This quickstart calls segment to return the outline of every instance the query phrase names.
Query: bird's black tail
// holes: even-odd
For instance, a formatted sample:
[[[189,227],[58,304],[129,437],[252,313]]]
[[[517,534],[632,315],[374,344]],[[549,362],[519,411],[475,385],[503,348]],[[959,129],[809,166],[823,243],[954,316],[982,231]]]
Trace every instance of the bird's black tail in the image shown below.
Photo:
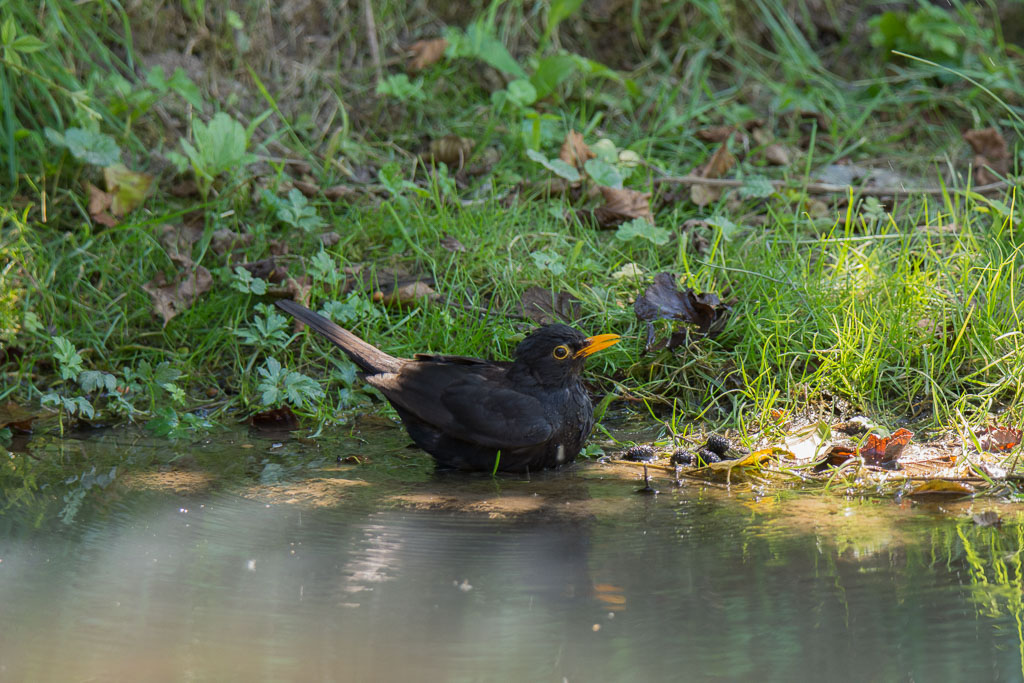
[[[343,350],[353,362],[366,372],[373,374],[397,371],[402,364],[400,359],[391,356],[371,345],[355,335],[315,312],[291,300],[282,299],[275,302],[277,306],[293,317],[309,326]]]

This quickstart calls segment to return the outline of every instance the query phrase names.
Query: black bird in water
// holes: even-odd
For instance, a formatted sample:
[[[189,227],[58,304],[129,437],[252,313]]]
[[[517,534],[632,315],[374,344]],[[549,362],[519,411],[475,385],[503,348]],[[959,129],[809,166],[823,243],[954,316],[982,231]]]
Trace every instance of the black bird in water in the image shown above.
[[[322,316],[290,300],[278,300],[278,307],[314,329],[343,350],[364,372],[365,381],[382,392],[397,411],[413,441],[435,458],[439,466],[466,470],[526,472],[572,463],[593,427],[593,407],[580,378],[585,358],[620,341],[619,335],[605,334],[588,337],[568,325],[556,324],[541,327],[518,344],[513,362],[496,362],[460,356],[416,354],[413,359],[396,358],[380,350]]]

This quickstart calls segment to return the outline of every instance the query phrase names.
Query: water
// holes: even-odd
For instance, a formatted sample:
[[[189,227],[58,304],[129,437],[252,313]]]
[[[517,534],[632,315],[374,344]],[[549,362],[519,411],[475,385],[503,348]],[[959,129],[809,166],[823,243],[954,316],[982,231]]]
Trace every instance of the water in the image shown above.
[[[311,448],[296,444],[196,445],[184,467],[153,468],[127,475],[89,499],[68,525],[9,515],[0,542],[0,603],[4,620],[0,648],[0,681],[610,681],[643,680],[1022,681],[1022,527],[1015,507],[1002,505],[1003,527],[978,527],[969,518],[983,503],[902,503],[789,494],[759,499],[753,492],[658,480],[659,496],[636,495],[638,470],[590,465],[530,480],[456,474],[436,475],[398,439],[382,451],[341,438],[327,452],[370,451],[372,463],[288,469]],[[138,454],[167,445],[111,438],[89,447]],[[203,453],[235,462],[211,475]]]

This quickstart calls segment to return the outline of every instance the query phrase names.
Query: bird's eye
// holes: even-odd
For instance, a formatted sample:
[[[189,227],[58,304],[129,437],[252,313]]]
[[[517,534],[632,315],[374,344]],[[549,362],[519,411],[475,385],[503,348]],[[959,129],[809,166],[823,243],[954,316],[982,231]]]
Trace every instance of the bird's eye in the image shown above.
[[[553,353],[554,358],[559,360],[563,360],[570,355],[570,351],[566,345],[560,345],[554,348]]]

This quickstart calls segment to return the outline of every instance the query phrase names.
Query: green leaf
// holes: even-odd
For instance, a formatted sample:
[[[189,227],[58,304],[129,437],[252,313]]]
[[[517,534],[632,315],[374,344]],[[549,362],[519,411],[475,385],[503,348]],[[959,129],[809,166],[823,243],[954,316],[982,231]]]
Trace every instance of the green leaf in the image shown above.
[[[767,198],[775,193],[775,188],[767,177],[757,175],[752,176],[748,176],[743,179],[743,184],[739,189],[739,195],[743,198]]]
[[[109,166],[118,162],[120,155],[120,149],[113,138],[104,134],[78,128],[69,128],[60,136],[47,134],[48,139],[56,144],[60,144],[68,149],[74,157],[80,161],[98,166]]]
[[[198,111],[203,111],[203,100],[198,86],[194,83],[185,70],[181,67],[177,67],[171,77],[166,83],[166,87],[175,92]],[[159,75],[163,76],[162,69]]]
[[[706,223],[721,230],[723,239],[730,240],[741,227],[729,219],[722,216],[713,216],[705,219]]]
[[[537,91],[530,81],[521,79],[510,82],[507,87],[508,100],[514,104],[523,107],[528,106],[537,100]]]
[[[397,74],[389,76],[377,84],[376,94],[394,97],[404,102],[415,100],[422,101],[426,99],[426,95],[423,91],[423,79],[419,78],[413,83],[406,74]]]
[[[581,178],[576,168],[560,159],[553,159],[549,160],[546,156],[535,150],[527,150],[526,153],[529,158],[543,166],[557,175],[571,182],[578,182]]]
[[[182,139],[182,145],[192,161],[205,176],[215,177],[221,173],[235,170],[249,162],[246,152],[248,145],[245,127],[225,112],[217,112],[207,125],[197,119],[193,121],[193,135],[195,146]]]
[[[561,262],[561,256],[557,254],[547,251],[533,251],[530,255],[538,269],[548,271],[555,275],[561,275],[566,272],[566,268]]]
[[[539,61],[536,69],[530,80],[536,91],[536,99],[542,99],[550,94],[565,80],[577,70],[577,62],[573,57],[562,55],[555,55],[543,58]]]
[[[669,231],[665,229],[656,227],[643,218],[637,218],[620,225],[616,232],[615,237],[622,241],[631,241],[635,239],[644,239],[656,245],[664,245],[669,241],[670,235]]]
[[[623,187],[623,176],[617,167],[604,161],[595,158],[587,160],[584,165],[584,169],[590,178],[599,185],[620,189]]]
[[[578,11],[582,4],[582,0],[552,0],[550,6],[547,19],[547,35],[555,34],[554,33],[561,22]]]
[[[16,52],[27,53],[37,52],[46,48],[46,43],[34,36],[28,35],[21,35],[8,45]]]
[[[445,33],[445,38],[450,42],[446,54],[452,57],[477,58],[498,70],[523,80],[530,77],[502,44],[480,20],[469,25],[464,32],[452,29]]]

